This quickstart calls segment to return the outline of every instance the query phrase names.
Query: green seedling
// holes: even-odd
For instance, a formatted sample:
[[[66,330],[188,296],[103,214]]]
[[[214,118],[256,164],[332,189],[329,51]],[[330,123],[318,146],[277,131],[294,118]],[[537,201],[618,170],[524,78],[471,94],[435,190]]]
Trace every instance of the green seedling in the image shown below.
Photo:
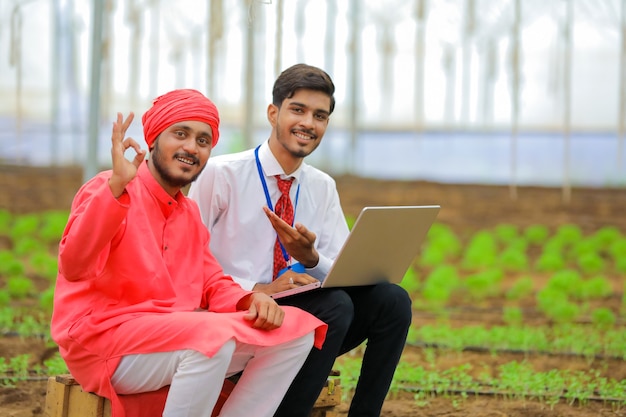
[[[613,327],[616,321],[615,315],[611,309],[605,307],[601,307],[592,311],[592,321],[594,325],[601,329],[607,329]]]
[[[622,238],[621,233],[617,227],[613,226],[604,226],[597,230],[591,238],[596,241],[601,248],[606,248],[610,247],[612,243],[617,241]]]
[[[459,276],[455,267],[448,265],[443,265],[434,269],[427,277],[422,288],[421,295],[431,306],[438,306],[445,305],[453,292],[459,286]]]
[[[52,243],[57,242],[61,239],[69,217],[69,211],[50,211],[42,214],[41,220],[42,226],[39,235],[46,243]]]
[[[462,262],[462,266],[467,269],[478,269],[495,266],[496,261],[496,255],[497,251],[494,236],[486,231],[479,231],[471,238],[466,251],[463,256]]]
[[[420,286],[418,275],[416,271],[413,267],[410,267],[405,274],[400,284],[400,286],[406,290],[410,294],[417,292]]]
[[[572,295],[582,293],[581,288],[583,284],[582,278],[578,272],[570,269],[559,271],[553,274],[546,285],[546,288],[552,290],[568,295]]]
[[[572,302],[560,300],[560,301],[544,306],[544,311],[546,316],[557,323],[571,323],[579,317],[580,313],[580,307]]]
[[[512,286],[506,293],[506,297],[510,300],[518,300],[528,296],[532,294],[534,285],[532,278],[528,276],[524,276],[519,278],[514,282]]]
[[[615,264],[614,266],[616,271],[620,273],[626,273],[626,257],[622,258],[620,258],[615,260]]]
[[[622,237],[613,241],[608,248],[608,252],[611,254],[614,259],[622,258],[622,257],[626,256],[626,238]]]
[[[520,307],[503,307],[503,321],[510,325],[521,325],[523,322],[523,313]]]
[[[605,269],[605,261],[601,256],[594,252],[589,252],[582,255],[578,258],[577,263],[580,269],[584,272],[589,274],[601,272]]]
[[[10,236],[10,232],[13,219],[12,215],[8,210],[4,209],[0,209],[0,236]]]
[[[43,363],[48,372],[45,372],[49,375],[57,375],[70,373],[65,362],[57,352],[55,355],[50,358],[45,360]]]
[[[574,296],[578,299],[584,301],[596,299],[601,299],[610,296],[613,292],[612,286],[607,278],[603,276],[596,276],[580,282],[580,291],[572,294]]]
[[[517,226],[510,224],[498,224],[494,230],[494,234],[498,241],[508,245],[514,240],[518,238],[519,235]]]
[[[446,260],[447,252],[444,245],[439,244],[432,242],[426,245],[422,251],[419,262],[420,265],[425,266],[432,267],[443,264]]]
[[[23,214],[25,215],[20,215],[15,218],[10,232],[11,238],[15,241],[21,238],[28,236],[36,236],[40,226],[39,215],[37,214]]]
[[[566,264],[562,254],[560,250],[554,249],[549,249],[545,246],[543,251],[537,260],[535,264],[535,268],[537,271],[548,272],[556,271],[560,270],[564,268]]]
[[[500,254],[499,261],[499,265],[504,269],[508,271],[523,271],[528,269],[529,261],[524,249],[520,249],[512,246],[505,250]]]
[[[556,232],[555,237],[564,243],[569,244],[574,244],[584,237],[583,236],[581,229],[578,225],[572,224],[564,224],[559,227]]]
[[[52,313],[53,308],[54,294],[54,286],[51,286],[39,295],[39,305],[44,311],[48,313]]]
[[[9,251],[0,251],[0,275],[11,276],[23,275],[25,272],[25,267],[23,263],[16,256],[13,252]]]
[[[35,289],[33,282],[28,278],[24,276],[12,276],[7,280],[6,289],[11,297],[14,299],[22,299],[33,293]]]
[[[523,235],[527,239],[529,243],[537,245],[543,244],[547,239],[549,235],[549,232],[547,227],[543,225],[530,225],[524,230]]]
[[[33,268],[35,273],[39,274],[41,276],[46,278],[52,282],[56,279],[58,271],[58,261],[57,257],[53,256],[46,252],[36,252],[31,255],[30,260],[30,264]]]
[[[500,287],[503,275],[502,271],[493,269],[489,270],[485,270],[468,276],[465,280],[465,285],[471,297],[479,300],[483,300],[489,297],[495,296],[501,293]]]
[[[35,237],[31,236],[25,236],[14,239],[14,253],[20,257],[29,255],[38,252],[46,251],[47,249],[41,240]]]
[[[431,226],[427,236],[427,247],[431,247],[436,248],[437,251],[443,252],[446,258],[454,258],[459,256],[462,250],[462,246],[460,240],[450,227],[441,223],[436,223]]]
[[[0,289],[0,307],[4,307],[8,306],[11,300],[11,296],[7,290],[6,289],[2,289],[1,291]]]

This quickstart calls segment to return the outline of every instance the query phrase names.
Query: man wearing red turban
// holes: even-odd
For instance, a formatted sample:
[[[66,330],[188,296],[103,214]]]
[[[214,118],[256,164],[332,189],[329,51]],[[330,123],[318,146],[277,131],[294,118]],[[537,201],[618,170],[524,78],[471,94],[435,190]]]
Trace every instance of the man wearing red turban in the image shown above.
[[[169,387],[164,393],[164,402],[156,412],[145,399],[141,405],[153,415],[210,417],[226,376],[243,371],[238,383],[224,404],[219,416],[272,416],[286,391],[313,346],[320,348],[325,337],[326,325],[311,315],[294,307],[279,307],[268,295],[243,289],[224,273],[208,248],[209,234],[202,224],[197,206],[181,192],[203,169],[218,138],[219,116],[215,105],[196,90],[176,90],[157,98],[143,117],[145,138],[150,150],[150,156],[131,138],[123,138],[133,118],[132,112],[125,120],[119,112],[112,130],[112,169],[99,174],[84,185],[75,197],[69,219],[59,247],[59,272],[55,292],[55,305],[51,326],[52,334],[70,371],[83,389],[111,399],[113,417],[131,416],[128,399]],[[137,153],[132,162],[123,155],[130,147]]]
[[[142,117],[142,122],[144,129],[144,137],[150,149],[158,135],[170,125],[184,120],[191,119],[206,123],[211,127],[212,139],[211,148],[216,146],[219,136],[219,116],[218,111],[214,104],[199,91],[190,89],[178,89],[170,92],[159,97],[154,100],[153,105]]]

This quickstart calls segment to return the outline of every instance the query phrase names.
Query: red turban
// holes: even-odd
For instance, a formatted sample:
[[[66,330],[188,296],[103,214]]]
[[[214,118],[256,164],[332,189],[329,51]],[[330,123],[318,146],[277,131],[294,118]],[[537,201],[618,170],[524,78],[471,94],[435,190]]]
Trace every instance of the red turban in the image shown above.
[[[153,102],[153,106],[143,114],[142,121],[145,141],[150,149],[158,135],[173,124],[187,120],[204,122],[211,126],[212,132],[212,146],[215,146],[219,137],[219,116],[218,111],[214,103],[197,90],[189,89],[180,89],[171,91],[156,98]]]

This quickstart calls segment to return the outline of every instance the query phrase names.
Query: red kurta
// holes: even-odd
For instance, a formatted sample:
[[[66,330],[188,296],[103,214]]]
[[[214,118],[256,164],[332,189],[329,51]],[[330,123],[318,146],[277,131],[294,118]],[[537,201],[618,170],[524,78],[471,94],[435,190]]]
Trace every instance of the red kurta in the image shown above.
[[[236,302],[249,293],[223,274],[222,269],[208,249],[209,234],[201,221],[196,204],[179,192],[174,199],[165,192],[148,170],[147,163],[142,163],[136,178],[127,185],[125,193],[118,199],[114,198],[108,185],[111,171],[100,173],[81,188],[74,199],[71,214],[59,247],[59,275],[57,279],[51,330],[70,371],[84,389],[111,399],[114,416],[124,416],[123,408],[109,381],[123,355],[191,349],[212,356],[228,340],[233,338],[244,343],[271,346],[295,339],[315,330],[315,347],[322,347],[327,325],[300,309],[287,307],[283,326],[271,331],[254,329],[243,317],[246,312],[236,311]],[[198,307],[209,311],[194,312]]]

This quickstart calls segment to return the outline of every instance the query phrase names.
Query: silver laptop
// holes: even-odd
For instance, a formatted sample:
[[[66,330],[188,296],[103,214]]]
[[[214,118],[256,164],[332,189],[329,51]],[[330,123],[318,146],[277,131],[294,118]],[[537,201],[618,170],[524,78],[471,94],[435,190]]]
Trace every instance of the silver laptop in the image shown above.
[[[325,280],[273,294],[274,300],[318,288],[345,287],[371,285],[384,282],[400,283],[419,251],[424,240],[440,209],[439,204],[430,206],[388,206],[363,208],[354,224],[350,233],[332,266]]]

